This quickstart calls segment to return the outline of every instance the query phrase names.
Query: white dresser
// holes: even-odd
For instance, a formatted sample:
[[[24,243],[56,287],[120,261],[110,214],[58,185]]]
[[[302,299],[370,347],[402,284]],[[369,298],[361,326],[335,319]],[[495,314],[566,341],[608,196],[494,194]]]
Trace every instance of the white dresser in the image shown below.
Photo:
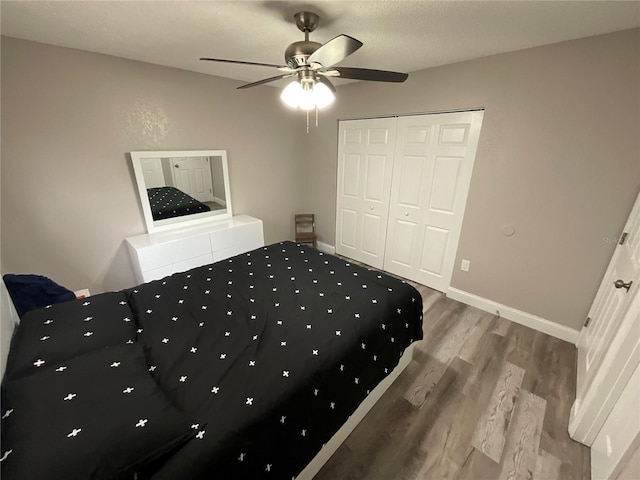
[[[126,240],[138,282],[145,282],[162,278],[171,274],[226,259],[232,256],[264,246],[263,227],[262,220],[246,215],[238,215],[226,220],[215,221],[195,227],[142,235],[128,238]]]

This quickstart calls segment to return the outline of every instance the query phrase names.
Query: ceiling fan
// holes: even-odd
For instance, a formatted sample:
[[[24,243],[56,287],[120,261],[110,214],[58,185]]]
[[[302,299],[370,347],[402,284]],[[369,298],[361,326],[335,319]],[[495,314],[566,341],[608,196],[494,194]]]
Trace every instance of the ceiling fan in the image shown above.
[[[281,98],[289,106],[308,111],[321,109],[331,104],[334,99],[335,88],[327,77],[331,77],[382,82],[403,82],[408,78],[408,74],[390,71],[334,66],[359,49],[364,44],[356,39],[347,35],[339,35],[323,44],[309,40],[309,34],[317,28],[320,17],[313,12],[297,12],[294,17],[297,28],[304,33],[306,39],[291,44],[286,48],[284,56],[286,65],[213,58],[200,58],[200,60],[259,66],[271,67],[283,72],[279,75],[242,85],[237,89],[244,89],[291,77],[298,77],[283,90]]]

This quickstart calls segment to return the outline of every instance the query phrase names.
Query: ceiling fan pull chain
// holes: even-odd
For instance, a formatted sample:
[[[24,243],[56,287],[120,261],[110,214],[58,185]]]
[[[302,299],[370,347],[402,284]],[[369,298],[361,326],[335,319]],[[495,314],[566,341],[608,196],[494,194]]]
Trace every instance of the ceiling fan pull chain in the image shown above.
[[[307,109],[306,114],[306,132],[308,135],[309,131],[309,112]]]
[[[315,124],[316,128],[318,127],[319,111],[319,110],[316,104],[315,113]]]

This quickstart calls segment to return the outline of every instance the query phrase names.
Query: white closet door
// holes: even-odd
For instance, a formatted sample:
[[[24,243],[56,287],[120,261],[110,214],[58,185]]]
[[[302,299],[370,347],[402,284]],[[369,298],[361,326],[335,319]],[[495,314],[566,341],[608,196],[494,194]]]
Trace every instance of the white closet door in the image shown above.
[[[336,243],[336,253],[349,257],[377,268],[382,268],[384,256],[396,130],[396,118],[391,118],[340,121],[339,126]]]
[[[400,117],[398,121],[397,142],[394,164],[384,265],[385,270],[441,291],[449,287],[452,274],[483,114],[482,111]]]

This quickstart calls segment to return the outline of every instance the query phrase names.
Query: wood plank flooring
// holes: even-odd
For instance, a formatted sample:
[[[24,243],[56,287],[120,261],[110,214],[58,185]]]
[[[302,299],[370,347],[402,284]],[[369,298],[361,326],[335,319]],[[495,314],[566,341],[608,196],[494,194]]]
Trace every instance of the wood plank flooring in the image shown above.
[[[575,397],[576,351],[573,345],[447,298],[439,292],[414,284],[424,298],[424,339],[415,346],[414,359],[318,474],[315,480],[553,480],[590,480],[589,449],[569,438],[567,431],[570,409]]]

